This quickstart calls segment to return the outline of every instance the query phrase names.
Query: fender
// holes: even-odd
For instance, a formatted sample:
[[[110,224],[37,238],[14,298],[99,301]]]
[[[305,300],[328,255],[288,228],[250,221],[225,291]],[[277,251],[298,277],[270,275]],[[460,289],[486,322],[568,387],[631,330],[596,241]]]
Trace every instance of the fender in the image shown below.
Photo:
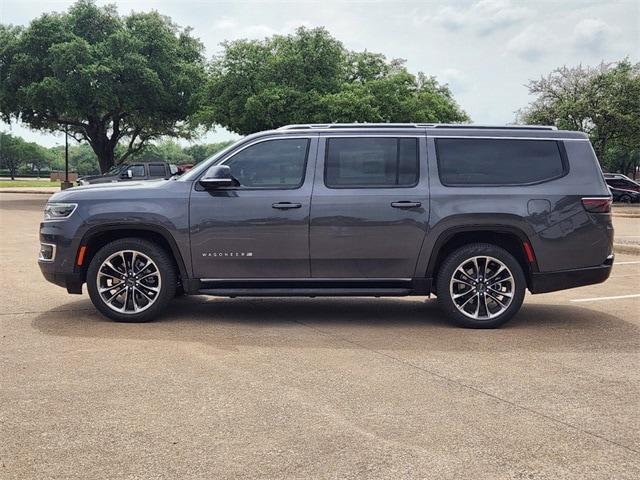
[[[420,253],[420,257],[418,261],[416,275],[421,278],[424,272],[424,277],[429,278],[433,278],[434,271],[439,253],[445,244],[455,235],[459,233],[485,231],[491,232],[512,234],[519,238],[523,243],[528,242],[533,247],[531,240],[533,232],[527,233],[524,229],[512,224],[488,222],[484,224],[481,218],[476,221],[470,222],[464,225],[444,227],[434,241],[429,239],[434,238],[434,235],[439,228],[435,227],[426,236]],[[537,262],[535,260],[530,266],[532,272],[538,272]],[[493,215],[491,220],[495,221],[495,215]]]
[[[183,283],[189,280],[190,276],[186,268],[182,254],[173,236],[166,228],[153,224],[120,222],[118,223],[101,224],[89,228],[84,234],[79,242],[75,246],[75,252],[82,245],[88,245],[93,238],[106,231],[129,230],[134,230],[152,232],[161,235],[167,242],[176,261]]]

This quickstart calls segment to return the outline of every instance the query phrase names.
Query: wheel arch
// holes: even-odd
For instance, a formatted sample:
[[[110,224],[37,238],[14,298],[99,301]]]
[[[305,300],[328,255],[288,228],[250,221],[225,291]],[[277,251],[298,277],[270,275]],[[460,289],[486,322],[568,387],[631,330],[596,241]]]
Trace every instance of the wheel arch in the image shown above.
[[[538,268],[531,242],[526,233],[517,227],[506,225],[479,225],[473,226],[452,227],[441,233],[435,242],[429,258],[425,276],[432,279],[432,289],[437,283],[437,276],[439,268],[450,253],[463,246],[472,243],[490,243],[503,248],[513,255],[521,266],[525,275],[528,287],[531,286],[532,273],[537,272]],[[534,260],[530,262],[525,244],[530,248]]]
[[[162,247],[170,254],[179,275],[180,281],[184,284],[189,278],[189,274],[182,255],[175,239],[167,229],[157,225],[141,224],[107,224],[93,227],[85,232],[78,246],[77,253],[78,255],[81,248],[85,247],[84,257],[81,265],[76,267],[81,272],[83,281],[86,281],[86,274],[88,266],[95,255],[103,246],[115,240],[131,237],[147,239],[156,243]]]

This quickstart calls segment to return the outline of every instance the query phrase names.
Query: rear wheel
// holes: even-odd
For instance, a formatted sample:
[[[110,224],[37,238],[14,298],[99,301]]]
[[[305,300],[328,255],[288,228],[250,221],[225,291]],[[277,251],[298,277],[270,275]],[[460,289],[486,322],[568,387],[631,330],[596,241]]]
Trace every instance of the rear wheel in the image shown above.
[[[525,276],[519,263],[508,251],[491,244],[475,243],[461,247],[447,257],[439,270],[437,282],[438,301],[445,312],[460,325],[472,328],[495,328],[505,323],[519,311],[524,298],[526,283]]]
[[[625,194],[620,197],[620,202],[623,203],[631,203],[632,199],[630,195]]]
[[[93,304],[102,314],[114,320],[122,322],[144,322],[152,320],[163,311],[175,294],[177,280],[173,262],[164,249],[151,242],[136,238],[128,238],[111,242],[98,251],[91,261],[87,273],[87,286]]]

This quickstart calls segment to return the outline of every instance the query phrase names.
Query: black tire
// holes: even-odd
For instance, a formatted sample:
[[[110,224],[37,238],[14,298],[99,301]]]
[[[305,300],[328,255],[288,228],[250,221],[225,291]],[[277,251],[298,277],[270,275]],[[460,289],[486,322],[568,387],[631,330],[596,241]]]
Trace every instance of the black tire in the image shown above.
[[[173,260],[163,248],[152,242],[138,238],[125,238],[108,243],[96,253],[89,266],[87,273],[87,286],[90,297],[97,310],[108,318],[120,322],[134,323],[147,322],[155,319],[163,312],[176,293],[177,277]],[[145,255],[155,263],[160,279],[159,290],[150,306],[138,313],[123,313],[116,311],[107,305],[98,291],[98,272],[104,261],[117,252],[129,250],[139,252]]]
[[[632,201],[632,199],[630,195],[627,195],[625,194],[621,196],[619,200],[621,203],[625,203],[630,204]]]
[[[445,313],[460,326],[471,328],[496,328],[511,319],[519,310],[524,299],[526,284],[526,279],[520,264],[511,254],[504,249],[495,245],[484,243],[475,243],[463,246],[453,252],[445,259],[438,272],[436,285],[438,294],[438,302]],[[460,266],[475,257],[491,257],[500,261],[509,272],[503,271],[503,276],[510,272],[513,283],[511,302],[505,308],[492,299],[490,294],[480,293],[484,302],[484,309],[480,306],[477,313],[485,312],[490,313],[485,298],[489,298],[490,304],[496,309],[494,313],[498,313],[501,308],[505,309],[496,316],[491,318],[473,318],[462,313],[454,301],[450,288],[453,275]],[[475,297],[475,290],[471,291],[471,287],[464,287],[469,288],[470,296],[460,297],[462,304],[468,298]],[[473,308],[475,302],[480,303],[480,295],[476,299],[472,299],[468,308]],[[507,303],[509,298],[497,294],[498,298]],[[483,283],[482,292],[487,292],[486,288]],[[479,284],[473,288],[481,288]]]

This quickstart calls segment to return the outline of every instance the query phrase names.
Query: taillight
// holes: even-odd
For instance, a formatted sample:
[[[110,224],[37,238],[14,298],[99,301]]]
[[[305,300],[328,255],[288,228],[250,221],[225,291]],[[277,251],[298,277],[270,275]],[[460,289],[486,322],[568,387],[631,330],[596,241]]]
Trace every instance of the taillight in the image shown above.
[[[612,199],[611,197],[589,197],[587,198],[582,198],[582,203],[585,210],[591,213],[610,213],[611,209]]]

